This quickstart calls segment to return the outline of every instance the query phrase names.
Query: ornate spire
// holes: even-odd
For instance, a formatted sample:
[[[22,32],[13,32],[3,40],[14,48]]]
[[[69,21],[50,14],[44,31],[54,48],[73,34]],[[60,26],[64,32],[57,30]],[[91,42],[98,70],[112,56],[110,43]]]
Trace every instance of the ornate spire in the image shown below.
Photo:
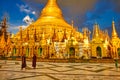
[[[6,43],[5,38],[5,34],[3,32],[2,36],[1,41],[2,46],[5,46]]]
[[[11,41],[10,34],[8,34],[7,45],[11,44]]]
[[[62,12],[58,6],[57,1],[58,0],[48,0],[47,4],[44,9],[43,9],[41,13],[41,17],[52,17],[63,18],[62,13]]]
[[[2,28],[7,28],[7,18],[5,16],[2,22]]]
[[[74,32],[75,31],[71,30],[70,38],[73,38],[74,36]]]
[[[99,31],[99,25],[95,23],[93,33],[93,38],[95,38],[99,37],[99,33],[100,29]]]
[[[118,37],[115,27],[115,23],[116,22],[112,21],[112,38],[117,38]]]
[[[58,41],[57,36],[54,28],[54,32],[52,38],[52,42],[54,42]]]
[[[62,42],[65,42],[66,39],[67,41],[66,30],[65,28],[63,37]]]
[[[45,40],[45,36],[44,29],[42,35],[41,40]]]
[[[27,28],[26,33],[26,41],[29,41],[29,30]]]
[[[5,41],[7,41],[7,18],[5,16],[4,18],[1,25],[1,36],[4,32]]]
[[[35,42],[37,39],[36,32],[36,28],[34,28],[34,32],[33,37]]]
[[[41,47],[42,46],[47,44],[47,41],[45,37],[45,33],[43,29],[42,31],[40,43]]]
[[[83,38],[86,39],[87,37],[87,31],[88,29],[87,28],[83,28]]]
[[[72,28],[74,28],[74,21],[72,19],[71,24]]]
[[[105,30],[105,37],[104,38],[108,40],[110,40],[108,32],[108,30]]]

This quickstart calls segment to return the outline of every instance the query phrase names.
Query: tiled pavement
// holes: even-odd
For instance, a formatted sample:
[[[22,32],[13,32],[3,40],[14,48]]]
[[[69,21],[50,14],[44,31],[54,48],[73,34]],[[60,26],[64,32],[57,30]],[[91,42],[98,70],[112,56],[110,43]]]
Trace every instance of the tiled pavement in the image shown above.
[[[21,62],[19,61],[8,61],[0,60],[0,80],[120,80],[120,67],[117,70],[116,67],[115,69],[114,63],[51,63],[37,62],[37,67],[36,69],[32,69],[31,64],[31,62],[27,62],[27,69],[25,70],[21,70]],[[119,63],[119,67],[120,65]]]

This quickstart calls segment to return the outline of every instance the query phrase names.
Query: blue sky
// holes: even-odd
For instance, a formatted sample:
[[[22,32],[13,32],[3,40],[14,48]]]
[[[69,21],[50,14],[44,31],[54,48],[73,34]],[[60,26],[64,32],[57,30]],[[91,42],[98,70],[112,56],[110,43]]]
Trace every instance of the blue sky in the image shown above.
[[[87,28],[92,29],[93,27],[93,25],[96,21],[99,24],[101,29],[108,29],[110,33],[111,29],[111,23],[114,18],[116,25],[117,29],[119,32],[120,20],[120,0],[58,0],[58,3],[63,12],[63,14],[68,23],[71,23],[71,20],[74,20],[74,25],[79,27],[80,32],[82,29],[82,27],[89,27]],[[9,32],[16,33],[18,31],[18,27],[21,26],[22,26],[26,27],[29,23],[26,22],[25,19],[29,19],[31,23],[34,19],[34,22],[39,16],[41,11],[45,4],[47,0],[1,0],[0,7],[0,20],[2,20],[5,15],[8,17],[8,21],[9,29],[8,27]]]

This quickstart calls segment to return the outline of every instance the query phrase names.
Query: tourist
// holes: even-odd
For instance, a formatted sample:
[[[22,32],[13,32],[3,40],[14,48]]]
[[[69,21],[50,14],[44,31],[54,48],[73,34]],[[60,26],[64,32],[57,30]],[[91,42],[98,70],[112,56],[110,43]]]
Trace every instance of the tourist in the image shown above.
[[[24,53],[22,56],[22,62],[21,69],[22,71],[24,67],[26,70],[26,55]]]
[[[35,54],[33,56],[32,62],[32,66],[35,70],[36,66],[36,60],[37,58]]]

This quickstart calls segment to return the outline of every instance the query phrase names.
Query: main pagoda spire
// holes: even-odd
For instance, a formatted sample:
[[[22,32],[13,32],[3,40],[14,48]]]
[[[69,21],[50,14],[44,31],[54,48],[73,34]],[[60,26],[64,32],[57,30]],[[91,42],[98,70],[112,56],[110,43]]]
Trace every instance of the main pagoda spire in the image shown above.
[[[59,7],[57,3],[57,0],[48,0],[47,4],[46,5],[42,11],[41,13],[41,17],[50,17],[63,18],[62,13],[62,12]]]

